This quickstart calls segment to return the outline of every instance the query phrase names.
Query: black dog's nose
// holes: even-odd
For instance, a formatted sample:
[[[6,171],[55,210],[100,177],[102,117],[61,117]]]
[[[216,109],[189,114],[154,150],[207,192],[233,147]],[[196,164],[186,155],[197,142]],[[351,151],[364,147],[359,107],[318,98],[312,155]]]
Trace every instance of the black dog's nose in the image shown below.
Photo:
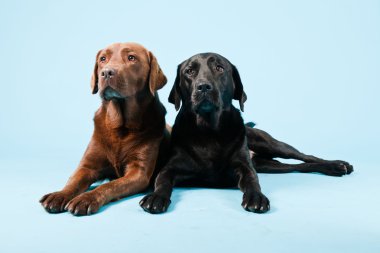
[[[107,68],[105,69],[101,72],[101,76],[105,79],[109,79],[115,75],[115,70],[111,68]]]
[[[212,90],[212,85],[211,85],[207,83],[200,83],[202,84],[198,84],[197,87],[198,92],[207,92]]]

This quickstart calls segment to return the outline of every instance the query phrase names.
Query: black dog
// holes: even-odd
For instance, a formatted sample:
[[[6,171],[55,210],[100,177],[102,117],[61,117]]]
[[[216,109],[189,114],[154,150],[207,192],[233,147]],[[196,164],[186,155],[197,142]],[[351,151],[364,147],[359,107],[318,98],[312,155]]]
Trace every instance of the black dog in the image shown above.
[[[171,141],[171,157],[168,162],[159,173],[156,179],[154,192],[144,197],[140,202],[141,207],[146,211],[152,213],[161,213],[166,211],[170,203],[170,196],[175,185],[183,185],[217,187],[238,187],[244,192],[242,205],[245,210],[260,213],[266,212],[270,209],[269,201],[261,191],[255,169],[259,172],[274,173],[282,173],[295,171],[306,172],[320,172],[328,175],[339,176],[352,173],[352,166],[343,161],[328,161],[312,156],[304,155],[292,147],[273,138],[265,132],[245,125],[239,111],[232,104],[233,99],[238,100],[242,111],[246,96],[237,68],[219,54],[206,53],[193,56],[178,66],[176,79],[169,97],[169,102],[173,103],[178,111],[182,102],[182,107],[173,126]],[[272,159],[276,157],[299,159],[307,163],[297,165],[284,164]]]

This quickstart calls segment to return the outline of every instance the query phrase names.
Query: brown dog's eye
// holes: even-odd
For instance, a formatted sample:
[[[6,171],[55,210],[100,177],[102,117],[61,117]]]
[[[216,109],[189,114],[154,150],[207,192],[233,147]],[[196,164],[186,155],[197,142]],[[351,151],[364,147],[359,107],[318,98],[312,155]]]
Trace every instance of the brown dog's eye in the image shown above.
[[[191,68],[190,68],[185,71],[187,75],[191,76],[192,75],[194,74],[194,70]]]
[[[136,57],[132,55],[129,55],[128,58],[129,61],[135,61],[136,59]]]
[[[106,61],[106,57],[105,56],[101,56],[103,57],[100,57],[100,61],[102,62]]]
[[[218,72],[223,72],[224,70],[224,68],[222,66],[218,65],[217,64],[216,69]]]

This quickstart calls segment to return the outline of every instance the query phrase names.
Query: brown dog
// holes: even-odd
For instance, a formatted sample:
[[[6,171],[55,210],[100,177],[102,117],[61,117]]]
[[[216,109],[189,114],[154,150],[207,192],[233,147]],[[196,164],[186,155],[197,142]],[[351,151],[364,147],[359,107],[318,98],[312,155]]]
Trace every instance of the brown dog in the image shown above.
[[[166,110],[159,100],[156,91],[164,86],[167,80],[159,66],[154,55],[142,46],[134,43],[115,43],[104,49],[99,51],[96,57],[96,62],[91,82],[92,94],[99,92],[103,103],[94,116],[95,129],[92,138],[77,169],[68,181],[65,187],[60,191],[48,194],[42,197],[41,202],[46,211],[53,213],[68,211],[75,215],[87,215],[97,212],[101,206],[113,200],[128,196],[142,191],[148,186],[155,168],[160,148],[167,144],[168,136],[165,126],[165,118]],[[98,180],[107,178],[116,179],[98,187],[91,191],[85,192],[91,184]]]

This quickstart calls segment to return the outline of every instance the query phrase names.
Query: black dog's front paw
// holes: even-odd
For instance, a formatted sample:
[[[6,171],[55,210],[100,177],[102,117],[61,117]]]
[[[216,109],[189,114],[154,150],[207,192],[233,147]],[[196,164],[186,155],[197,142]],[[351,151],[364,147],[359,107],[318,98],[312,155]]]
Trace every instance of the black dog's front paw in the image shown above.
[[[144,211],[148,212],[152,214],[157,214],[162,213],[167,211],[167,209],[171,202],[170,199],[164,197],[153,193],[146,196],[139,202],[140,206],[144,209]]]
[[[244,209],[251,212],[260,213],[264,213],[270,210],[270,202],[266,196],[263,193],[259,192],[245,192],[243,196],[243,200],[242,205]]]

